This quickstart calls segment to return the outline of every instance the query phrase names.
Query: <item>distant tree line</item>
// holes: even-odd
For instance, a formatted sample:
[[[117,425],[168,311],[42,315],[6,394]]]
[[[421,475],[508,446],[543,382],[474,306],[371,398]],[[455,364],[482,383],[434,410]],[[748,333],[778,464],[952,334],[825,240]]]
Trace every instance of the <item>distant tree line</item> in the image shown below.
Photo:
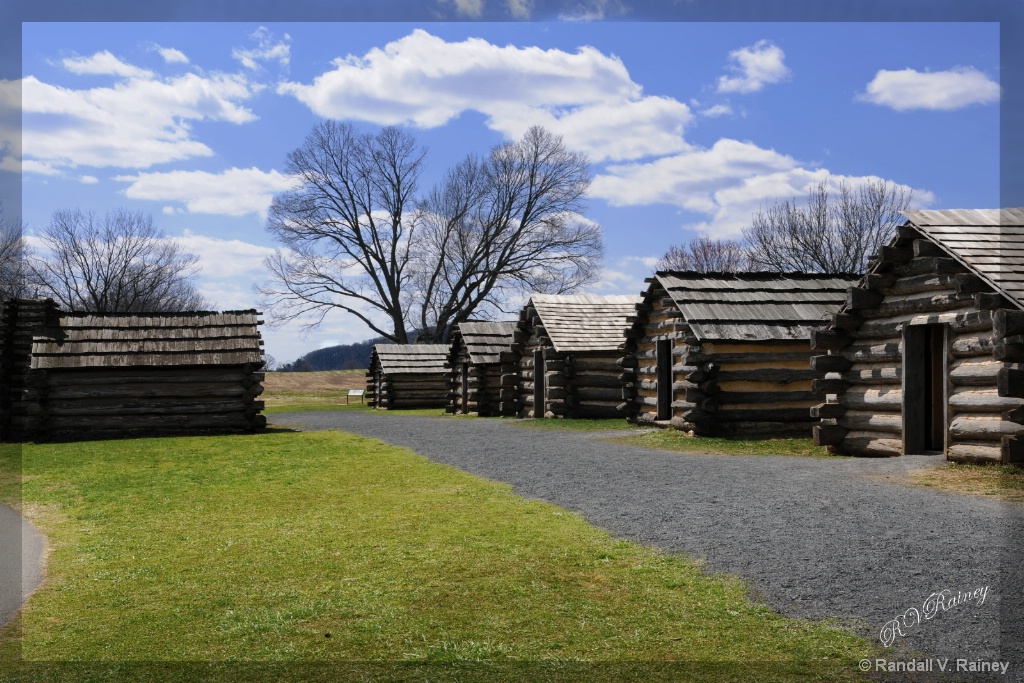
[[[281,372],[307,372],[333,370],[364,369],[368,367],[370,357],[374,344],[391,343],[384,336],[360,342],[323,348],[307,353],[293,362],[280,365],[277,370]]]

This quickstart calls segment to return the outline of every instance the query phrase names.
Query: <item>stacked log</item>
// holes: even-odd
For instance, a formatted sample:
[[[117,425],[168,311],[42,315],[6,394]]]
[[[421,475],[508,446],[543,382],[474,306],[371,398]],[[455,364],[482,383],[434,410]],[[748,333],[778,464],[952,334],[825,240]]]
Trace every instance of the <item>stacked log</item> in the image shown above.
[[[230,311],[223,313],[116,314],[59,313],[52,301],[13,301],[4,307],[3,371],[8,404],[4,422],[5,438],[20,440],[58,440],[252,431],[266,427],[262,401],[255,400],[263,392],[262,352],[256,311]]]
[[[635,422],[679,429],[701,436],[810,435],[813,421],[808,409],[820,400],[811,383],[825,377],[825,371],[807,367],[811,352],[808,336],[811,329],[825,324],[812,316],[826,307],[838,308],[845,284],[853,279],[849,276],[805,276],[798,274],[710,274],[664,271],[647,280],[649,284],[627,336],[626,355],[620,361],[624,368],[635,364],[633,390],[623,396],[633,404]],[[671,350],[671,367],[661,370],[671,384],[670,391],[658,390],[665,376],[659,377],[658,348]],[[762,308],[744,303],[760,299],[767,303]]]
[[[502,363],[502,355],[510,351],[516,324],[509,322],[494,323],[486,322],[462,322],[454,328],[451,348],[447,362],[449,373],[449,391],[446,412],[490,416],[508,414],[503,412],[502,401],[503,375],[511,371],[508,363]]]
[[[811,412],[821,422],[815,429],[815,442],[837,453],[867,456],[894,456],[906,452],[903,358],[920,350],[905,347],[905,332],[910,325],[945,325],[945,449],[948,460],[1010,462],[1019,457],[1024,426],[1019,375],[1024,345],[1014,336],[1024,332],[1024,314],[974,273],[918,231],[906,225],[892,244],[881,250],[871,273],[850,290],[845,308],[834,317],[831,327],[814,338],[815,350],[828,353],[814,358],[815,366],[830,369],[827,379],[815,383],[819,392],[835,395]]]
[[[450,348],[446,345],[405,345],[377,344],[371,354],[370,368],[367,374],[367,391],[374,407],[382,409],[445,408],[450,400],[450,374],[446,364]]]

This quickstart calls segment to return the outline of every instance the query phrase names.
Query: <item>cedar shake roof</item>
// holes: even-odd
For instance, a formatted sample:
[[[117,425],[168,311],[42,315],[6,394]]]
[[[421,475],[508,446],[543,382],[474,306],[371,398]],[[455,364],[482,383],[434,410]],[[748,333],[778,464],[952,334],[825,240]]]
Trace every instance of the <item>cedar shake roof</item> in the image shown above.
[[[623,345],[625,340],[624,333],[630,326],[626,319],[635,314],[636,305],[641,301],[641,297],[629,295],[556,295],[534,294],[529,303],[536,311],[555,350],[559,352],[612,351]]]
[[[464,343],[467,349],[471,363],[478,364],[497,363],[501,352],[510,351],[517,322],[462,322],[456,326],[453,337],[452,353],[457,352],[459,343]]]
[[[446,373],[445,366],[450,349],[449,345],[435,344],[378,344],[374,346],[373,353],[379,361],[383,372],[387,374],[419,374]]]
[[[658,282],[667,292],[682,314],[695,336],[703,340],[751,341],[809,339],[811,330],[827,327],[831,315],[845,302],[847,288],[856,284],[858,276],[847,274],[768,273],[703,273],[688,271],[658,271],[648,282]]]
[[[245,311],[131,314],[115,313],[61,313],[58,327],[46,329],[33,337],[31,368],[38,369],[117,367],[171,367],[195,365],[240,365],[248,363],[263,364],[262,343],[258,327],[262,322],[256,310]]]
[[[982,210],[920,210],[903,212],[910,225],[946,251],[954,258],[1020,307],[1024,309],[1024,207]]]

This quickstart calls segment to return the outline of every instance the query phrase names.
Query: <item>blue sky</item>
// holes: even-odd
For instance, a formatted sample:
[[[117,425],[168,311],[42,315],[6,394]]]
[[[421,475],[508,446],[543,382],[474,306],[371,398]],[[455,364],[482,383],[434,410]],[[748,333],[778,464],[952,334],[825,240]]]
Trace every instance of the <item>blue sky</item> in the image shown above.
[[[22,139],[0,158],[0,176],[21,162],[21,205],[29,237],[60,208],[102,211],[119,206],[151,213],[159,226],[201,256],[200,288],[220,309],[257,306],[252,284],[265,277],[260,261],[275,247],[262,225],[272,194],[288,186],[284,159],[322,117],[350,121],[367,130],[393,124],[407,127],[430,150],[423,188],[468,153],[480,154],[540,122],[592,159],[594,177],[587,216],[605,228],[605,274],[591,292],[638,293],[655,260],[670,246],[700,233],[735,238],[756,209],[779,198],[802,197],[810,183],[878,177],[913,189],[919,208],[986,208],[1000,205],[1000,25],[994,22],[670,23],[586,20],[576,15],[541,22],[423,22],[23,23],[21,50]],[[267,351],[282,362],[309,350],[372,336],[357,320],[339,313],[304,338],[295,325],[263,330]],[[452,19],[472,19],[482,0],[457,0],[437,4]],[[0,82],[0,105],[10,105],[15,78]],[[528,11],[534,4],[513,0],[503,6],[505,16]]]

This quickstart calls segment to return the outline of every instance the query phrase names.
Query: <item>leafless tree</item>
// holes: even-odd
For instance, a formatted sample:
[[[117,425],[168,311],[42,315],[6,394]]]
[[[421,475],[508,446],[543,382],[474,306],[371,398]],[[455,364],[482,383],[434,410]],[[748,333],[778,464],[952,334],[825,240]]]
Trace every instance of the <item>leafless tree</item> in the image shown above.
[[[20,220],[7,217],[4,213],[3,204],[0,202],[0,301],[26,295],[27,291],[25,276],[25,259],[28,253],[23,237],[23,226]]]
[[[266,261],[273,278],[259,289],[273,320],[284,321],[311,314],[314,327],[332,310],[348,311],[391,342],[408,343],[416,333],[418,340],[445,341],[453,324],[489,308],[500,308],[512,293],[527,291],[566,292],[594,279],[601,254],[601,227],[582,219],[583,199],[590,182],[587,158],[567,150],[560,139],[539,128],[531,129],[522,140],[498,146],[483,160],[471,156],[453,168],[424,199],[417,195],[425,154],[410,135],[391,127],[374,134],[357,134],[350,125],[327,121],[316,126],[299,149],[289,155],[287,170],[301,181],[297,189],[275,196],[268,217],[268,228],[285,248]]]
[[[759,264],[753,262],[745,245],[739,241],[714,239],[707,235],[702,235],[694,238],[684,245],[674,245],[668,249],[659,262],[658,269],[673,270],[685,270],[701,272],[744,272],[763,269]]]
[[[912,190],[880,180],[872,180],[853,187],[844,180],[838,184],[838,194],[830,193],[827,179],[810,189],[805,207],[794,199],[782,201],[754,215],[751,227],[745,230],[744,234],[752,259],[766,269],[778,271],[839,272],[862,273],[880,245],[887,243],[894,233],[895,227],[903,222],[902,211],[907,209],[912,199]]]
[[[28,260],[29,277],[42,295],[51,297],[66,309],[96,312],[159,312],[201,310],[210,306],[192,284],[199,256],[186,252],[154,226],[150,216],[121,209],[106,213],[102,218],[93,213],[76,209],[55,211],[50,224],[37,235],[45,248]]]

